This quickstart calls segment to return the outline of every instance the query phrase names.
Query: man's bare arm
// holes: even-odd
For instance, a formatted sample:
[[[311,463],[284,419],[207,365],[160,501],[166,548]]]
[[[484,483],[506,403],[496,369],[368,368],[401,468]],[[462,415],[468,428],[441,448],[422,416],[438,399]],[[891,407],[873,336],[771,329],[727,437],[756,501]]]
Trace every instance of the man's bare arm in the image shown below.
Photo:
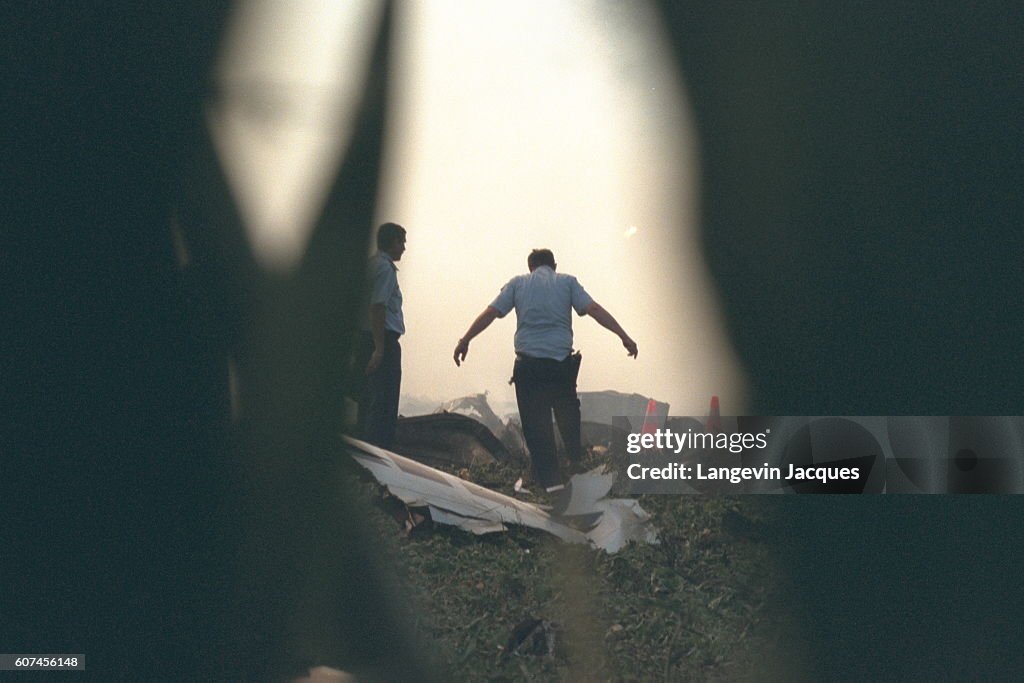
[[[596,302],[592,302],[586,309],[586,313],[602,326],[616,334],[621,340],[629,355],[636,358],[638,353],[638,349],[636,344],[623,329],[611,314]]]
[[[500,314],[498,310],[492,306],[488,306],[473,322],[465,334],[459,341],[455,349],[453,357],[456,365],[461,367],[461,362],[465,359],[468,354],[469,342],[475,337],[485,330]]]

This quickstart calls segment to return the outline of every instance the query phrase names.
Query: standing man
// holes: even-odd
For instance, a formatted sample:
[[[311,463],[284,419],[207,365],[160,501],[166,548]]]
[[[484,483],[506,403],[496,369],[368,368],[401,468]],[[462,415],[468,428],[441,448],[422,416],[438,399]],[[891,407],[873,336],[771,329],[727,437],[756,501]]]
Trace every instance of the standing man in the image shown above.
[[[371,257],[368,268],[368,284],[370,291],[368,314],[360,337],[356,361],[357,372],[361,367],[366,379],[359,397],[358,432],[365,441],[389,450],[393,443],[398,412],[401,378],[401,349],[399,338],[405,331],[402,307],[402,294],[398,283],[396,262],[400,260],[406,248],[406,230],[396,223],[385,223],[379,227],[376,240],[378,251]]]
[[[575,390],[581,356],[572,352],[571,309],[581,316],[588,315],[620,338],[629,355],[635,358],[638,352],[636,344],[609,313],[589,296],[574,276],[557,273],[553,253],[546,248],[531,251],[528,258],[529,273],[515,277],[504,286],[495,300],[477,317],[455,348],[454,361],[458,367],[468,354],[469,342],[498,318],[504,317],[512,308],[516,309],[517,325],[514,341],[516,356],[513,378],[525,438],[536,478],[549,494],[556,494],[560,500],[567,502],[565,482],[558,465],[552,422],[553,413],[572,465],[581,460],[580,404]]]

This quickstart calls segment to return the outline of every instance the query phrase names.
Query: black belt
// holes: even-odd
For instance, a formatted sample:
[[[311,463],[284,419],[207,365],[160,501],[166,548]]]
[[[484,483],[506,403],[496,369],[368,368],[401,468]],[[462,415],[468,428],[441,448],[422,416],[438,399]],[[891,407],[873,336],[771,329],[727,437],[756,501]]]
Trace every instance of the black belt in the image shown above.
[[[561,359],[555,359],[548,357],[536,357],[516,352],[515,354],[516,360],[532,361],[539,360],[548,360],[560,363],[565,361],[573,354],[571,353],[565,357]]]
[[[577,381],[582,358],[581,352],[577,351],[567,356],[561,360],[528,356],[521,353],[516,352],[516,368],[521,367],[517,364],[521,362],[525,364],[523,367],[530,367],[537,363],[545,362],[548,363],[554,363],[566,368],[567,376],[573,382]],[[515,370],[513,376],[509,381],[510,386],[515,382]]]

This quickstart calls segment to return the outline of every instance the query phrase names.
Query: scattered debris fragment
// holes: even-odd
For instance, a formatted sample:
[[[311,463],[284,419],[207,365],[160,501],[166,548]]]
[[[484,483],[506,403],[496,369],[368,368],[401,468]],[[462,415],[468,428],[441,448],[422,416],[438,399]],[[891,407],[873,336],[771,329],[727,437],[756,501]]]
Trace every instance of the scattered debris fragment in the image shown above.
[[[521,424],[517,418],[510,418],[504,422],[504,430],[498,436],[499,438],[513,457],[520,458],[525,460],[529,458],[526,444]],[[558,429],[554,432],[558,435]]]
[[[309,676],[300,678],[292,679],[291,683],[349,683],[353,682],[357,679],[349,673],[326,666],[317,666],[309,669]]]
[[[606,425],[612,425],[614,416],[630,418],[630,425],[633,431],[640,431],[643,425],[643,418],[647,411],[649,398],[636,394],[627,394],[615,391],[608,390],[596,392],[579,392],[579,396],[582,419],[588,422],[594,422]],[[668,415],[669,404],[655,401],[654,415],[659,419],[659,425],[663,424]]]
[[[405,514],[398,520],[402,526],[401,536],[404,538],[409,536],[413,530],[427,520],[427,517],[413,509],[405,507]]]
[[[449,401],[440,406],[434,413],[459,414],[474,419],[486,427],[502,443],[509,454],[516,458],[524,459],[528,457],[521,425],[514,417],[503,420],[493,411],[487,400],[487,392],[466,396]]]
[[[614,426],[610,423],[593,422],[584,420],[581,424],[581,439],[583,446],[592,449],[602,449],[605,453],[614,443],[625,443],[629,432]]]
[[[346,436],[342,438],[351,455],[394,495],[411,507],[427,507],[434,522],[451,525],[479,534],[506,530],[506,524],[518,524],[544,530],[568,542],[587,543],[613,554],[631,541],[658,543],[657,534],[650,517],[634,499],[605,499],[614,481],[614,474],[592,472],[573,476],[571,480],[571,497],[563,515],[554,516],[540,506],[524,502],[432,468],[416,461]],[[588,521],[584,529],[574,528],[582,520]]]
[[[529,616],[515,626],[507,642],[506,652],[520,656],[553,656],[555,652],[556,636],[557,628],[553,622]]]
[[[497,462],[507,462],[512,459],[510,453],[489,428],[476,419],[464,415],[452,413],[438,413],[434,414],[399,418],[396,427],[395,450],[412,459],[434,465],[443,463],[469,466]]]
[[[496,436],[500,435],[505,426],[499,417],[494,413],[487,400],[487,392],[466,396],[449,401],[441,406],[435,413],[454,413],[473,418],[485,426]]]

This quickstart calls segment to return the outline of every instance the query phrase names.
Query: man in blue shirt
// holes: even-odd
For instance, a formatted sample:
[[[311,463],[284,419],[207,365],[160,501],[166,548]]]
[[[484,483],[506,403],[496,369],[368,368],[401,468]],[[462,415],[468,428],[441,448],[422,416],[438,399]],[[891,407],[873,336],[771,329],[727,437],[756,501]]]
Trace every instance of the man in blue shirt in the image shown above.
[[[369,309],[360,338],[355,368],[365,374],[365,383],[359,395],[358,430],[362,439],[388,450],[393,444],[398,413],[401,378],[401,349],[399,338],[405,331],[402,303],[402,294],[398,283],[396,262],[400,260],[406,248],[406,230],[393,222],[380,225],[377,235],[377,251],[368,264]]]
[[[458,367],[468,354],[469,342],[497,319],[515,308],[517,325],[514,341],[516,356],[513,378],[525,438],[537,480],[548,493],[555,494],[565,489],[565,480],[558,466],[552,423],[553,412],[571,463],[577,464],[582,455],[580,428],[580,404],[575,390],[581,354],[572,354],[572,309],[580,316],[589,315],[602,326],[618,335],[630,356],[637,357],[637,346],[615,319],[588,294],[574,276],[555,273],[556,265],[552,252],[547,249],[532,250],[528,258],[529,273],[515,277],[504,286],[497,297],[475,320],[455,348],[454,361]]]

